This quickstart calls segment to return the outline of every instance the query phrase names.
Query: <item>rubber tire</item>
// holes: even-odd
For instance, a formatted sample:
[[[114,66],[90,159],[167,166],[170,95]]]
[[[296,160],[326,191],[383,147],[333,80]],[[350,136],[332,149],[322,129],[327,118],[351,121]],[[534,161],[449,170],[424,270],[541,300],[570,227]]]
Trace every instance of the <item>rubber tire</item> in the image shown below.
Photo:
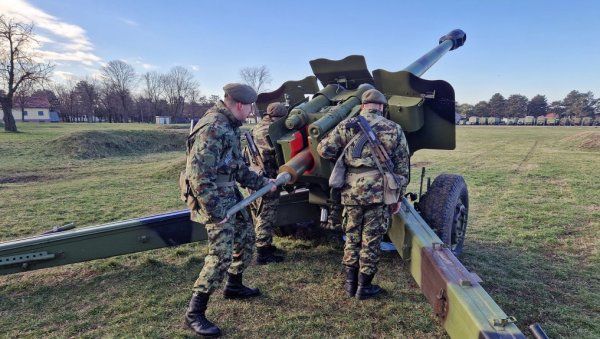
[[[468,221],[468,210],[469,206],[467,186],[462,176],[451,174],[441,174],[436,177],[426,193],[420,200],[418,204],[419,210],[423,218],[441,239],[452,251],[457,257],[461,254],[463,249]]]

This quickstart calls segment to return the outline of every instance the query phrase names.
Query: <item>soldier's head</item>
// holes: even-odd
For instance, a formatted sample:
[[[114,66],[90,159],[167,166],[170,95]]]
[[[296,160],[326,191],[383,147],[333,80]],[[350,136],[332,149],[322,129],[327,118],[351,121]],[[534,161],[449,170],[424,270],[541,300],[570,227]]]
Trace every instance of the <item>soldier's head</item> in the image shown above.
[[[239,121],[245,121],[245,120],[253,109],[253,105],[256,101],[257,97],[256,91],[251,87],[247,85],[238,83],[231,83],[223,86],[224,94],[224,102],[227,107]]]
[[[361,98],[362,102],[361,109],[375,109],[383,112],[384,107],[387,103],[387,99],[385,97],[381,92],[376,89],[371,89],[364,92]]]
[[[288,111],[287,107],[282,103],[278,102],[275,102],[268,105],[267,109],[265,114],[273,118],[276,120],[286,115],[287,115]]]

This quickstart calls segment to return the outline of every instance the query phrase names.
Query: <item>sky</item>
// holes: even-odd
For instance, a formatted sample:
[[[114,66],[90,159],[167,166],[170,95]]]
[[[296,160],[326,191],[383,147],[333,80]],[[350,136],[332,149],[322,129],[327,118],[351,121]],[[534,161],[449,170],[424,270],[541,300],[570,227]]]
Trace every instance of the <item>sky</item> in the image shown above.
[[[41,56],[56,65],[54,80],[91,78],[98,75],[102,66],[112,60],[121,60],[133,65],[139,75],[151,70],[166,74],[172,67],[182,66],[192,71],[203,95],[222,94],[222,85],[241,81],[239,71],[245,67],[268,66],[273,81],[266,87],[274,91],[286,80],[299,80],[312,74],[309,61],[316,58],[341,59],[352,54],[364,55],[369,69],[401,70],[437,45],[439,38],[454,29],[462,29],[467,35],[466,45],[448,53],[421,77],[430,80],[445,80],[454,87],[457,102],[475,104],[500,92],[505,98],[512,94],[526,95],[529,99],[538,94],[545,95],[549,102],[563,99],[572,90],[600,95],[600,1],[513,0],[395,1],[311,1],[287,1],[117,0],[0,0],[0,14],[23,19],[34,24]]]

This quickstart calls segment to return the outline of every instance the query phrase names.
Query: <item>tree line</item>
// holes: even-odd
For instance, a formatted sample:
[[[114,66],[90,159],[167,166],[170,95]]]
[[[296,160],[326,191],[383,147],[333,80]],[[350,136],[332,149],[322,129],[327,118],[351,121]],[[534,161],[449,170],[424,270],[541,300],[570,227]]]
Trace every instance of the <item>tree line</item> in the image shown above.
[[[600,99],[595,99],[594,94],[590,91],[584,93],[576,90],[571,90],[563,100],[559,100],[548,103],[546,96],[538,94],[533,97],[529,100],[526,96],[518,94],[513,94],[506,98],[501,94],[497,93],[492,96],[489,101],[481,101],[474,105],[464,103],[457,105],[457,112],[467,118],[472,116],[485,117],[497,117],[502,118],[507,117],[544,116],[550,113],[554,113],[561,117],[594,117],[595,114],[600,114]]]
[[[218,100],[218,96],[201,96],[198,83],[194,80],[192,72],[186,68],[181,66],[173,67],[168,73],[150,72],[138,75],[132,66],[122,60],[113,60],[101,69],[101,78],[80,80],[76,82],[70,81],[63,84],[55,84],[45,91],[50,100],[51,106],[55,107],[64,121],[71,122],[94,121],[117,122],[153,122],[156,116],[170,116],[173,121],[188,121],[193,116],[201,115]]]
[[[112,60],[99,69],[100,77],[66,81],[65,83],[53,83],[50,79],[55,66],[49,63],[40,63],[39,53],[35,49],[37,41],[33,32],[33,24],[24,23],[0,14],[0,102],[4,115],[5,131],[17,131],[12,109],[15,104],[23,109],[29,98],[39,96],[47,98],[50,104],[50,110],[58,112],[62,121],[70,122],[153,122],[156,116],[170,116],[173,122],[186,122],[193,118],[200,117],[221,98],[217,95],[204,96],[200,94],[199,84],[194,79],[193,73],[185,67],[175,66],[168,73],[150,72],[138,75],[131,65],[121,60]],[[265,91],[265,87],[271,80],[270,73],[266,66],[244,68],[239,72],[242,81],[254,87],[258,92]]]
[[[195,80],[191,71],[181,66],[173,67],[168,73],[150,72],[138,75],[132,66],[121,60],[110,61],[99,69],[101,77],[56,84],[50,81],[54,66],[48,63],[40,63],[35,49],[36,41],[32,24],[19,22],[0,14],[0,102],[4,115],[5,131],[17,131],[12,111],[15,102],[22,108],[31,96],[45,96],[49,101],[51,110],[57,111],[63,121],[72,122],[153,122],[155,116],[170,116],[173,122],[183,122],[195,117],[199,117],[220,98],[216,95],[204,96],[200,94],[199,85]],[[457,103],[457,112],[466,117],[474,116],[489,117],[523,117],[527,115],[538,116],[555,113],[562,117],[591,117],[600,112],[600,99],[595,99],[593,93],[573,90],[562,100],[549,103],[544,95],[537,95],[530,99],[520,94],[514,94],[506,98],[500,93],[494,94],[489,101],[481,101],[474,105]],[[253,86],[258,93],[266,91],[265,86],[272,81],[267,66],[243,68],[240,72],[241,81]]]

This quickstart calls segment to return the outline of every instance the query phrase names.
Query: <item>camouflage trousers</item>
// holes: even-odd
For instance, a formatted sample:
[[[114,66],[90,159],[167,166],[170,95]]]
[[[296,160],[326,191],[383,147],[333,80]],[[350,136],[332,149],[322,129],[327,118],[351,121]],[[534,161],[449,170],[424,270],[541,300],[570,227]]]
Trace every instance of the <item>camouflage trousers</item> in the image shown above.
[[[273,232],[277,216],[277,208],[279,201],[280,191],[278,190],[277,192],[256,201],[258,203],[254,206],[260,207],[256,209],[257,214],[255,221],[256,245],[258,247],[270,246],[273,241]]]
[[[222,224],[205,224],[208,236],[208,253],[205,258],[203,267],[192,289],[194,292],[211,293],[218,288],[224,277],[226,271],[232,274],[242,274],[251,262],[253,254],[255,238],[254,229],[250,220],[243,217],[238,213],[234,219]]]
[[[346,239],[342,264],[348,266],[359,267],[360,272],[369,275],[376,274],[380,255],[380,244],[383,237],[386,233],[388,229],[388,223],[390,215],[388,206],[381,204],[373,204],[364,206],[354,205],[344,205],[343,223]]]

